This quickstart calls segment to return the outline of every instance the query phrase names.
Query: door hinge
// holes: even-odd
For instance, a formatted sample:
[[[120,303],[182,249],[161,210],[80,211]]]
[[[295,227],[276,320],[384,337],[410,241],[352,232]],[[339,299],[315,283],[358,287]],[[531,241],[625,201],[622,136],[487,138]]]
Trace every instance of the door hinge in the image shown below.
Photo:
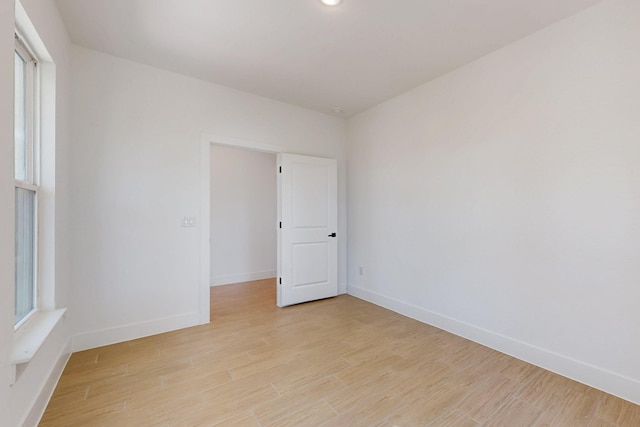
[[[282,222],[279,222],[279,227],[281,230],[282,226]]]
[[[280,165],[279,169],[279,173],[282,173],[282,168]]]
[[[282,278],[279,278],[279,283],[281,286],[282,282]]]

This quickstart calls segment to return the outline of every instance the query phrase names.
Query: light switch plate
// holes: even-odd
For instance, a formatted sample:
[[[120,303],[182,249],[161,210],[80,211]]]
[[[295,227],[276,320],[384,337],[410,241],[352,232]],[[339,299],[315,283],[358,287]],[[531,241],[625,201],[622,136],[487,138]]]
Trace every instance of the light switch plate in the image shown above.
[[[184,227],[196,227],[196,217],[190,217],[184,216],[181,222],[181,226]]]

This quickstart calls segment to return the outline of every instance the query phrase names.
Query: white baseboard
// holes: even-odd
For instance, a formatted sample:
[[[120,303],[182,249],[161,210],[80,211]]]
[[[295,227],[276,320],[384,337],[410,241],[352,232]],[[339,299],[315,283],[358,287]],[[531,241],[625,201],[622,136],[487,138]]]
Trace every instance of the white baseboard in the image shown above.
[[[348,293],[353,296],[383,307],[403,315],[444,330],[535,365],[629,401],[640,405],[640,382],[631,378],[549,351],[509,337],[463,322],[375,292],[350,284],[348,288]]]
[[[66,344],[62,348],[58,356],[56,363],[52,366],[51,370],[38,395],[34,403],[28,413],[23,423],[22,422],[23,427],[31,426],[36,427],[39,423],[54,392],[58,382],[71,355],[70,348],[70,340],[68,340]]]
[[[193,312],[180,315],[124,325],[112,328],[89,332],[76,335],[72,338],[71,349],[74,352],[103,346],[131,340],[184,328],[195,326],[200,324],[200,312]]]
[[[277,275],[277,270],[266,270],[264,271],[252,272],[240,274],[218,276],[214,277],[211,281],[211,286],[218,286],[237,283],[273,278]]]

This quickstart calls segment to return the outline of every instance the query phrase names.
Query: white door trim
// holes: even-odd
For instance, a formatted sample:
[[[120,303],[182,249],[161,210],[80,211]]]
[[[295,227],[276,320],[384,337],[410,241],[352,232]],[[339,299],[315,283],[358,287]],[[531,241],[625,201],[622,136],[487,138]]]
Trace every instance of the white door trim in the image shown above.
[[[200,140],[200,216],[199,220],[200,240],[200,275],[199,318],[200,324],[205,324],[210,322],[210,227],[210,166],[211,145],[216,145],[262,152],[279,153],[286,151],[284,146],[249,141],[231,137],[202,133]]]

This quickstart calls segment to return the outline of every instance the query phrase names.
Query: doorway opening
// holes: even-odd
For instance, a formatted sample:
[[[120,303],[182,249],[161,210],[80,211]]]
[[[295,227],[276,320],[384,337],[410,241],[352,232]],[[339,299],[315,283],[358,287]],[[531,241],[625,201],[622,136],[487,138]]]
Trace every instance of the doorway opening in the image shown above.
[[[259,151],[214,145],[210,146],[210,233],[211,239],[210,248],[211,321],[228,310],[217,306],[214,300],[216,295],[225,296],[225,300],[236,307],[228,307],[239,312],[243,309],[249,310],[256,304],[270,303],[275,306],[275,279],[277,272],[277,199],[276,154]],[[216,289],[220,287],[235,287],[236,291],[228,289]],[[233,297],[229,292],[238,293],[237,298]],[[262,285],[270,290],[259,289]],[[255,299],[266,298],[264,302]]]
[[[259,215],[261,209],[270,211],[275,204],[278,225],[272,217],[273,228],[265,224],[266,236],[276,228],[276,244],[277,306],[282,307],[337,296],[337,161],[332,159],[284,153],[278,148],[248,145],[245,141],[239,146],[234,139],[233,144],[223,143],[218,139],[204,136],[202,141],[201,166],[201,221],[200,321],[207,324],[210,320],[209,286],[212,282],[211,272],[215,281],[238,282],[240,277],[251,280],[266,275],[273,276],[273,263],[269,264],[271,243],[257,252],[258,256],[251,256],[253,249],[240,246],[243,260],[240,264],[246,264],[246,258],[259,260],[262,269],[255,272],[235,270],[225,271],[231,261],[223,262],[215,255],[220,253],[223,260],[228,255],[235,256],[230,249],[237,244],[237,236],[228,236],[215,241],[222,246],[212,250],[212,230],[219,226],[210,223],[212,216],[212,193],[211,172],[216,163],[222,172],[220,187],[224,189],[231,201],[238,196],[238,182],[245,181],[250,167],[239,165],[229,167],[226,159],[218,164],[219,157],[212,158],[213,146],[221,145],[235,149],[240,148],[278,154],[275,164],[268,160],[267,175],[277,172],[275,203],[270,201],[255,207],[246,206],[239,211],[226,212],[219,229],[229,231],[228,225],[242,217]],[[244,196],[244,203],[253,198],[261,198],[262,194],[271,190],[259,190],[252,196]],[[253,227],[240,221],[241,234],[246,234]],[[257,178],[269,182],[270,178]],[[232,264],[239,264],[234,257]]]
[[[201,135],[201,191],[200,284],[200,323],[208,323],[215,316],[211,311],[212,285],[222,286],[232,283],[271,279],[275,290],[276,258],[276,211],[277,207],[276,154],[284,151],[283,147],[212,135]]]

